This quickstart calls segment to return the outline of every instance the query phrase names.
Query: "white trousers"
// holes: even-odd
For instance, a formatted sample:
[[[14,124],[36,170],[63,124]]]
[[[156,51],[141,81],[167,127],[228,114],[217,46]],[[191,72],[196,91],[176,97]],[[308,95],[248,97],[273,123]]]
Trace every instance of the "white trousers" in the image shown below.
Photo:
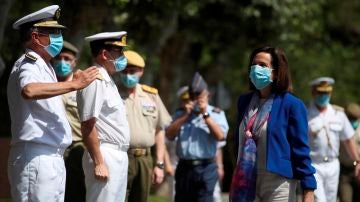
[[[296,199],[296,188],[297,180],[285,178],[285,177],[273,173],[267,172],[263,172],[259,173],[258,171],[256,186],[256,193],[255,202],[294,202]]]
[[[60,149],[42,144],[30,143],[19,143],[11,147],[8,162],[8,174],[11,190],[12,200],[16,202],[34,201],[55,202],[64,202],[65,184],[66,174],[63,157],[64,149]]]
[[[213,202],[222,202],[221,189],[220,184],[218,179],[217,181],[214,189],[213,198]]]
[[[318,163],[313,163],[314,168],[315,166],[316,171],[315,176],[317,183],[317,188],[314,193],[315,195],[315,201],[318,202],[336,202],[337,198],[337,193],[339,181],[340,165],[339,161],[340,160],[336,159],[330,162]]]
[[[100,181],[95,178],[94,173],[94,165],[89,153],[85,151],[83,158],[83,167],[85,176],[86,194],[86,202],[113,202],[117,201],[121,202],[125,201],[127,181],[128,165],[128,159],[127,152],[104,146],[100,144],[100,150],[104,160],[109,172],[109,177],[107,181]]]

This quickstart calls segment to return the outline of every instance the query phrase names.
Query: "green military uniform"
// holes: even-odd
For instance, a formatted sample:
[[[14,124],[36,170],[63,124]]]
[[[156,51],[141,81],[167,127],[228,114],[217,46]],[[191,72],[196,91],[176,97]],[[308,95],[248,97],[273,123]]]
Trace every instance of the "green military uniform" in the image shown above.
[[[127,197],[128,201],[138,201],[136,202],[146,201],[150,190],[153,165],[150,149],[155,143],[155,133],[158,128],[163,128],[171,122],[171,118],[162,101],[158,94],[157,89],[144,85],[137,84],[136,87],[134,96],[132,97],[125,93],[120,94],[124,100],[130,129],[130,148],[128,152],[129,161],[128,178]]]
[[[354,168],[353,161],[348,155],[344,146],[341,144],[339,153],[340,167],[339,193],[340,202],[346,202],[359,201],[360,197],[360,193],[356,190],[359,190],[360,186],[356,181],[354,174]],[[351,103],[346,107],[345,112],[347,116],[351,122],[360,122],[360,105],[353,103]],[[353,137],[355,143],[357,148],[358,153],[360,156],[360,127],[356,126],[357,125],[352,125],[355,130],[355,133]]]
[[[84,151],[84,145],[82,141],[81,129],[81,125],[79,116],[78,112],[76,96],[76,91],[72,91],[61,96],[64,105],[66,116],[71,128],[72,134],[72,144],[65,150],[64,156],[66,172],[65,202],[76,201],[82,202],[83,201],[85,202],[85,192],[86,194],[84,179],[84,175],[82,165],[82,158]],[[54,69],[59,81],[63,81],[72,80],[73,76],[72,71],[73,73],[76,63],[74,63],[79,52],[75,46],[65,40],[63,47],[59,55],[56,56],[53,60],[54,65]],[[66,74],[60,70],[63,68],[58,68],[56,64],[60,62],[60,65],[62,60],[71,64],[71,71]],[[66,54],[71,54],[73,58],[70,57]]]
[[[66,113],[67,118],[71,126],[72,132],[72,139],[73,143],[83,142],[82,141],[81,130],[81,126],[78,112],[77,108],[76,95],[76,91],[75,91],[62,95],[62,99],[64,103],[65,107]]]
[[[65,107],[66,115],[71,127],[72,131],[72,144],[69,146],[64,155],[65,160],[65,164],[67,171],[66,186],[65,197],[65,201],[85,201],[85,192],[84,175],[82,167],[82,158],[84,151],[84,146],[82,141],[81,130],[81,126],[79,117],[77,109],[76,95],[75,91],[62,95],[63,102]]]

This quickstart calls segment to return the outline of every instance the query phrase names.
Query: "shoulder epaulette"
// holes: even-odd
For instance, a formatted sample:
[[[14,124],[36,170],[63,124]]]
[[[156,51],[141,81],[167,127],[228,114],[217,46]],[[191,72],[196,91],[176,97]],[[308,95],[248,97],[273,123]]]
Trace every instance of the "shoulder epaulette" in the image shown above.
[[[335,109],[333,110],[339,111],[343,111],[344,113],[344,108],[342,107],[337,105],[331,104],[331,106]]]
[[[31,60],[29,61],[35,62],[37,59],[35,56],[29,53],[26,53],[25,55],[26,59]]]
[[[146,92],[154,94],[158,94],[158,90],[155,88],[145,85],[141,85],[142,89]]]
[[[104,80],[103,76],[100,74],[98,74],[96,78],[96,79],[100,80]]]
[[[222,111],[220,108],[216,107],[214,107],[212,111],[212,112],[219,113]]]

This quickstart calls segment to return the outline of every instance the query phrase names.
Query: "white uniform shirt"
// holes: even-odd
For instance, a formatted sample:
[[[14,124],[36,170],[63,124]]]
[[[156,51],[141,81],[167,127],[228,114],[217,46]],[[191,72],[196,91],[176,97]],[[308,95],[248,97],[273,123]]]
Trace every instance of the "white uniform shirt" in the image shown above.
[[[344,140],[349,139],[354,135],[354,131],[348,119],[343,111],[334,109],[331,105],[328,105],[326,111],[320,113],[313,102],[309,105],[308,112],[309,134],[309,141],[311,149],[310,155],[313,160],[320,160],[327,156],[330,159],[338,158],[339,154],[340,141]],[[328,142],[327,134],[328,134],[329,140]],[[329,141],[331,146],[330,148]]]
[[[7,89],[9,108],[11,117],[12,145],[21,142],[31,142],[49,145],[58,148],[66,148],[71,142],[71,129],[65,115],[65,111],[62,103],[61,96],[57,96],[46,99],[32,100],[25,100],[21,94],[23,88],[30,83],[53,83],[57,82],[54,70],[49,63],[48,65],[38,54],[29,49],[25,51],[36,58],[36,61],[30,59],[22,55],[16,62],[9,77]]]
[[[120,145],[129,145],[130,136],[129,135],[129,127],[124,104],[118,92],[118,90],[114,82],[105,69],[97,64],[100,74],[103,78],[103,80],[96,80],[85,88],[77,92],[77,100],[80,119],[82,122],[94,117],[96,118],[96,122],[95,126],[99,136],[99,140]]]

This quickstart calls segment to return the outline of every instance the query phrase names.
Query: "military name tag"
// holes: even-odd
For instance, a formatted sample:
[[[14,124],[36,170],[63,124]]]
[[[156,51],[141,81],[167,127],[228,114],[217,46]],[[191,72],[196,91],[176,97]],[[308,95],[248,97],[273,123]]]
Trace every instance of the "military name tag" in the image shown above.
[[[151,102],[145,102],[147,101],[143,102],[142,101],[142,106],[143,110],[149,113],[154,113],[156,110],[156,106],[155,104]]]

